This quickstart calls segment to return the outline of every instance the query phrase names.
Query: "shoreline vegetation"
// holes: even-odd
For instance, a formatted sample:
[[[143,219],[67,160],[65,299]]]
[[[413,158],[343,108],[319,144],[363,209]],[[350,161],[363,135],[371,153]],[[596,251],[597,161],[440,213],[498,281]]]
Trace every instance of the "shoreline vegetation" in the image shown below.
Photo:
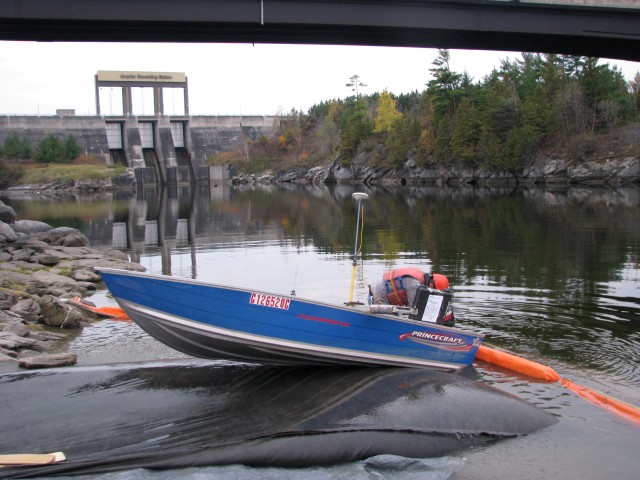
[[[348,84],[355,94],[345,99],[324,101],[312,106],[307,113],[295,110],[278,113],[273,135],[253,139],[250,128],[244,129],[237,148],[208,156],[208,164],[228,166],[232,184],[265,182],[463,186],[591,184],[640,184],[640,72],[628,83],[618,69],[599,62],[597,58],[563,55],[523,53],[521,60],[505,60],[482,80],[475,81],[465,73],[451,71],[448,50],[440,50],[429,71],[431,76],[424,91],[397,95],[387,91],[367,94],[365,80],[356,75],[350,76]],[[59,189],[102,190],[136,185],[131,168],[104,165],[100,160],[82,154],[73,137],[45,139],[34,149],[16,133],[8,137],[0,148],[0,189],[54,190]]]

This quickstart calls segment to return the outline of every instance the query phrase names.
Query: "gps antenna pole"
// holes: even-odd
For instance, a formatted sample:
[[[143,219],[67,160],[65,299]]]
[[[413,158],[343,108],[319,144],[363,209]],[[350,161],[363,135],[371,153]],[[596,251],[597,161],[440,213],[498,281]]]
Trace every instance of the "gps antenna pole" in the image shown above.
[[[352,198],[358,202],[358,209],[356,231],[353,260],[352,265],[352,272],[350,292],[348,305],[350,306],[354,305],[353,298],[354,287],[358,253],[361,249],[362,243],[362,237],[360,227],[361,215],[363,208],[361,202],[368,199],[368,194],[361,192],[356,192],[352,194]]]

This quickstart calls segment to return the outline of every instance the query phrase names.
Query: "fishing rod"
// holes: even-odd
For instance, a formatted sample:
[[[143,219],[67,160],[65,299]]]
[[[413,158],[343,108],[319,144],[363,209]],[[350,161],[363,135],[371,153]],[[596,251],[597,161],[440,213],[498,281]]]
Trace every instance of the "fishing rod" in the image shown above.
[[[346,304],[350,306],[354,305],[353,298],[354,287],[357,261],[357,256],[361,249],[362,245],[362,233],[360,223],[362,215],[362,230],[364,226],[363,209],[361,202],[369,198],[367,194],[362,192],[354,192],[351,197],[358,202],[358,209],[355,240],[352,267],[352,273],[350,291],[349,300]],[[360,244],[358,241],[360,238]]]

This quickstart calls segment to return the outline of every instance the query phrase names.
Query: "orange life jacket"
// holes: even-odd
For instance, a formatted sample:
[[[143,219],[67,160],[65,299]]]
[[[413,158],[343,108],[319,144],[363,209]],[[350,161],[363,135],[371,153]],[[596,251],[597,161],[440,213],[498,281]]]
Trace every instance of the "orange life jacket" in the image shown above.
[[[408,306],[408,299],[406,290],[403,285],[402,278],[408,276],[417,279],[423,286],[425,283],[425,273],[418,268],[408,267],[404,268],[386,271],[383,276],[384,283],[387,293],[387,299],[389,304],[393,305]]]

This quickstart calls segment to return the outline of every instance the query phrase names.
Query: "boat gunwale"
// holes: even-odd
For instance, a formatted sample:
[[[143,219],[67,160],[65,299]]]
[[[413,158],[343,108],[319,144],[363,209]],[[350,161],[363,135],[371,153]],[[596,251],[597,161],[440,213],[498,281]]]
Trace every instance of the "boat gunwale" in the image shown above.
[[[177,325],[187,330],[206,338],[215,338],[221,341],[233,344],[235,339],[240,338],[255,349],[264,351],[270,349],[270,347],[283,348],[285,352],[300,353],[314,359],[322,357],[312,353],[320,351],[329,354],[331,359],[348,361],[353,365],[384,365],[392,367],[431,368],[446,371],[458,371],[465,368],[468,364],[436,361],[421,358],[415,361],[416,357],[382,354],[362,355],[358,353],[363,351],[334,347],[330,347],[291,340],[283,341],[276,338],[220,327],[170,314],[126,300],[120,300],[136,314],[150,317],[153,322],[170,326]],[[382,357],[388,361],[381,363],[374,360]],[[303,362],[300,364],[322,364],[322,362]],[[135,322],[139,322],[132,316]],[[233,334],[224,332],[234,332]]]
[[[233,290],[237,292],[248,293],[256,293],[268,295],[274,295],[287,298],[294,301],[298,301],[328,308],[337,309],[347,312],[362,314],[408,324],[422,326],[428,326],[450,332],[460,334],[460,333],[481,339],[485,338],[485,334],[467,331],[458,327],[452,327],[434,323],[411,319],[389,314],[376,313],[363,309],[351,307],[339,304],[333,304],[325,301],[306,298],[288,294],[281,294],[265,290],[241,287],[200,280],[146,272],[142,272],[106,267],[96,267],[96,271],[133,277],[143,277],[168,282],[172,282],[190,284],[206,287],[212,287],[225,290]]]

